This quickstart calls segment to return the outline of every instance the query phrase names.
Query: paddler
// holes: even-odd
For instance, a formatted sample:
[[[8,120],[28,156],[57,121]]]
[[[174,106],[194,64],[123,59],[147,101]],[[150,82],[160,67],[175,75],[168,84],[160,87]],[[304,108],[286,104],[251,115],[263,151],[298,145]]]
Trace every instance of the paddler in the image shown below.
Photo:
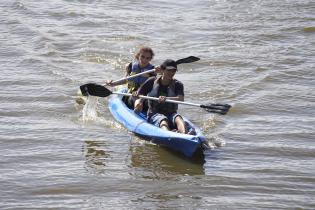
[[[154,66],[150,63],[154,56],[154,54],[153,50],[149,47],[144,46],[139,49],[139,50],[135,55],[135,61],[130,63],[126,65],[126,72],[125,76],[127,77],[130,76],[150,70],[154,69]],[[156,72],[152,72],[154,73],[145,74],[134,78],[128,79],[127,84],[128,86],[128,93],[135,94],[136,90],[137,91],[141,84],[143,84],[148,78],[152,76],[156,76]],[[135,98],[133,97],[124,97],[124,101],[127,105],[129,107],[133,109],[134,107]],[[124,84],[127,82],[124,81],[120,83],[113,84],[113,80],[111,80],[105,83],[109,86],[114,86]]]
[[[184,87],[183,83],[176,79],[173,78],[177,71],[177,64],[175,60],[167,59],[158,67],[161,75],[147,79],[145,83],[138,89],[136,95],[147,95],[153,97],[158,97],[160,101],[149,100],[148,105],[149,107],[147,117],[148,122],[161,128],[167,130],[172,130],[176,129],[180,133],[186,133],[193,134],[188,132],[186,128],[185,123],[181,115],[177,113],[178,108],[178,104],[172,103],[165,103],[166,99],[176,100],[180,101],[184,101]],[[135,102],[134,112],[142,112],[144,99],[138,98]]]

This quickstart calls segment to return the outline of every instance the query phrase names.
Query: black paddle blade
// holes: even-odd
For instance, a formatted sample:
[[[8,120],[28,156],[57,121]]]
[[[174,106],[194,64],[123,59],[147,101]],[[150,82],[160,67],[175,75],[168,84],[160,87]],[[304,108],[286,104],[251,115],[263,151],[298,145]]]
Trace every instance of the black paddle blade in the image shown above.
[[[106,97],[112,94],[112,92],[108,89],[102,85],[100,85],[93,83],[87,83],[89,84],[81,85],[80,88],[81,92],[83,96],[87,96],[89,95],[101,97]]]
[[[231,107],[231,105],[227,104],[210,104],[208,105],[200,105],[201,108],[205,108],[206,111],[213,113],[217,113],[223,115],[227,114],[227,113]]]
[[[193,56],[189,56],[189,57],[177,60],[176,63],[177,64],[186,63],[190,63],[200,60],[200,58]]]

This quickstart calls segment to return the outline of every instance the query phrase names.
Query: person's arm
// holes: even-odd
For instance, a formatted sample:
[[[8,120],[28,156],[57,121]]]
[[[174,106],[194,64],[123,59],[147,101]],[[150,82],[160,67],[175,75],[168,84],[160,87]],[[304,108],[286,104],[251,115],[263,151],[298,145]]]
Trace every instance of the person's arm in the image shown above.
[[[123,80],[117,83],[113,83],[115,82],[113,80],[109,80],[105,82],[106,85],[112,87],[125,84],[129,81],[126,80]],[[126,64],[125,68],[126,72],[125,73],[125,77],[131,76],[130,75],[131,71],[132,63],[127,63],[129,64]]]
[[[154,67],[153,65],[152,69],[146,71],[150,71],[154,69],[154,72],[148,73],[148,75],[146,74],[143,76],[152,77],[158,76],[156,75],[161,73],[161,69],[160,66]]]
[[[151,77],[144,83],[140,86],[138,90],[134,96],[136,97],[140,95],[146,95],[152,90],[155,78],[153,77]],[[134,111],[137,112],[141,112],[143,108],[143,103],[145,99],[141,98],[139,98],[135,101],[134,106]]]
[[[158,101],[163,102],[167,99],[171,100],[184,101],[184,87],[182,83],[178,81],[176,81],[175,86],[175,90],[176,96],[172,97],[168,97],[162,96],[159,97],[160,100]]]
[[[162,67],[158,66],[154,68],[156,70],[154,71],[155,75],[162,73],[161,72],[161,68]]]
[[[167,99],[169,100],[184,101],[184,96],[183,95],[180,95],[173,97],[159,96],[159,101],[160,103],[164,103]]]
[[[106,81],[105,84],[108,86],[112,87],[124,84],[128,83],[127,82],[127,80],[124,80],[117,83],[113,83],[115,82],[112,80],[108,80],[110,81]]]

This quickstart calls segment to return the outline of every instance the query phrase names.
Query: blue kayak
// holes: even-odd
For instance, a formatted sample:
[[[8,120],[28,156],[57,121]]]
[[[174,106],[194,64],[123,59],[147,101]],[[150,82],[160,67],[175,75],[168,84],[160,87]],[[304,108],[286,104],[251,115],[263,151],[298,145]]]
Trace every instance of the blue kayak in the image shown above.
[[[109,100],[109,109],[115,119],[130,131],[139,136],[159,145],[165,146],[175,151],[182,152],[185,156],[192,157],[196,154],[202,154],[203,146],[204,144],[207,145],[206,139],[201,130],[188,120],[184,117],[183,117],[189,129],[193,128],[196,134],[194,135],[183,134],[171,131],[164,130],[147,122],[145,113],[136,114],[133,110],[128,108],[122,100],[123,95],[112,94]],[[117,92],[125,93],[127,89],[122,89]]]

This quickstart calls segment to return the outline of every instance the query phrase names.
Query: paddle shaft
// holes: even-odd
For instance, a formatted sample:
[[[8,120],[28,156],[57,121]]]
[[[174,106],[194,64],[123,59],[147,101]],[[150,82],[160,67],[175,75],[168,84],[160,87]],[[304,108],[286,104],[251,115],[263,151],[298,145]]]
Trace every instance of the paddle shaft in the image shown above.
[[[111,83],[115,86],[117,84],[121,84],[122,82],[126,82],[131,79],[134,78],[135,78],[142,75],[147,74],[153,73],[155,70],[156,69],[153,69],[143,72],[130,76],[114,81]]]
[[[201,104],[197,104],[189,102],[180,101],[168,99],[166,99],[165,102],[179,104],[189,105],[191,106],[202,107],[202,105]],[[147,96],[140,95],[137,97],[141,98],[151,100],[159,101],[159,98]],[[112,92],[114,94],[129,96],[132,96],[132,94],[130,93]]]
[[[155,69],[153,69],[143,72],[141,72],[137,74],[120,79],[112,82],[112,86],[120,85],[121,84],[125,83],[129,80],[136,77],[140,76],[144,74],[149,74],[155,72]],[[194,62],[200,60],[200,58],[194,56],[190,56],[182,59],[177,60],[176,62],[177,64],[188,63]]]

